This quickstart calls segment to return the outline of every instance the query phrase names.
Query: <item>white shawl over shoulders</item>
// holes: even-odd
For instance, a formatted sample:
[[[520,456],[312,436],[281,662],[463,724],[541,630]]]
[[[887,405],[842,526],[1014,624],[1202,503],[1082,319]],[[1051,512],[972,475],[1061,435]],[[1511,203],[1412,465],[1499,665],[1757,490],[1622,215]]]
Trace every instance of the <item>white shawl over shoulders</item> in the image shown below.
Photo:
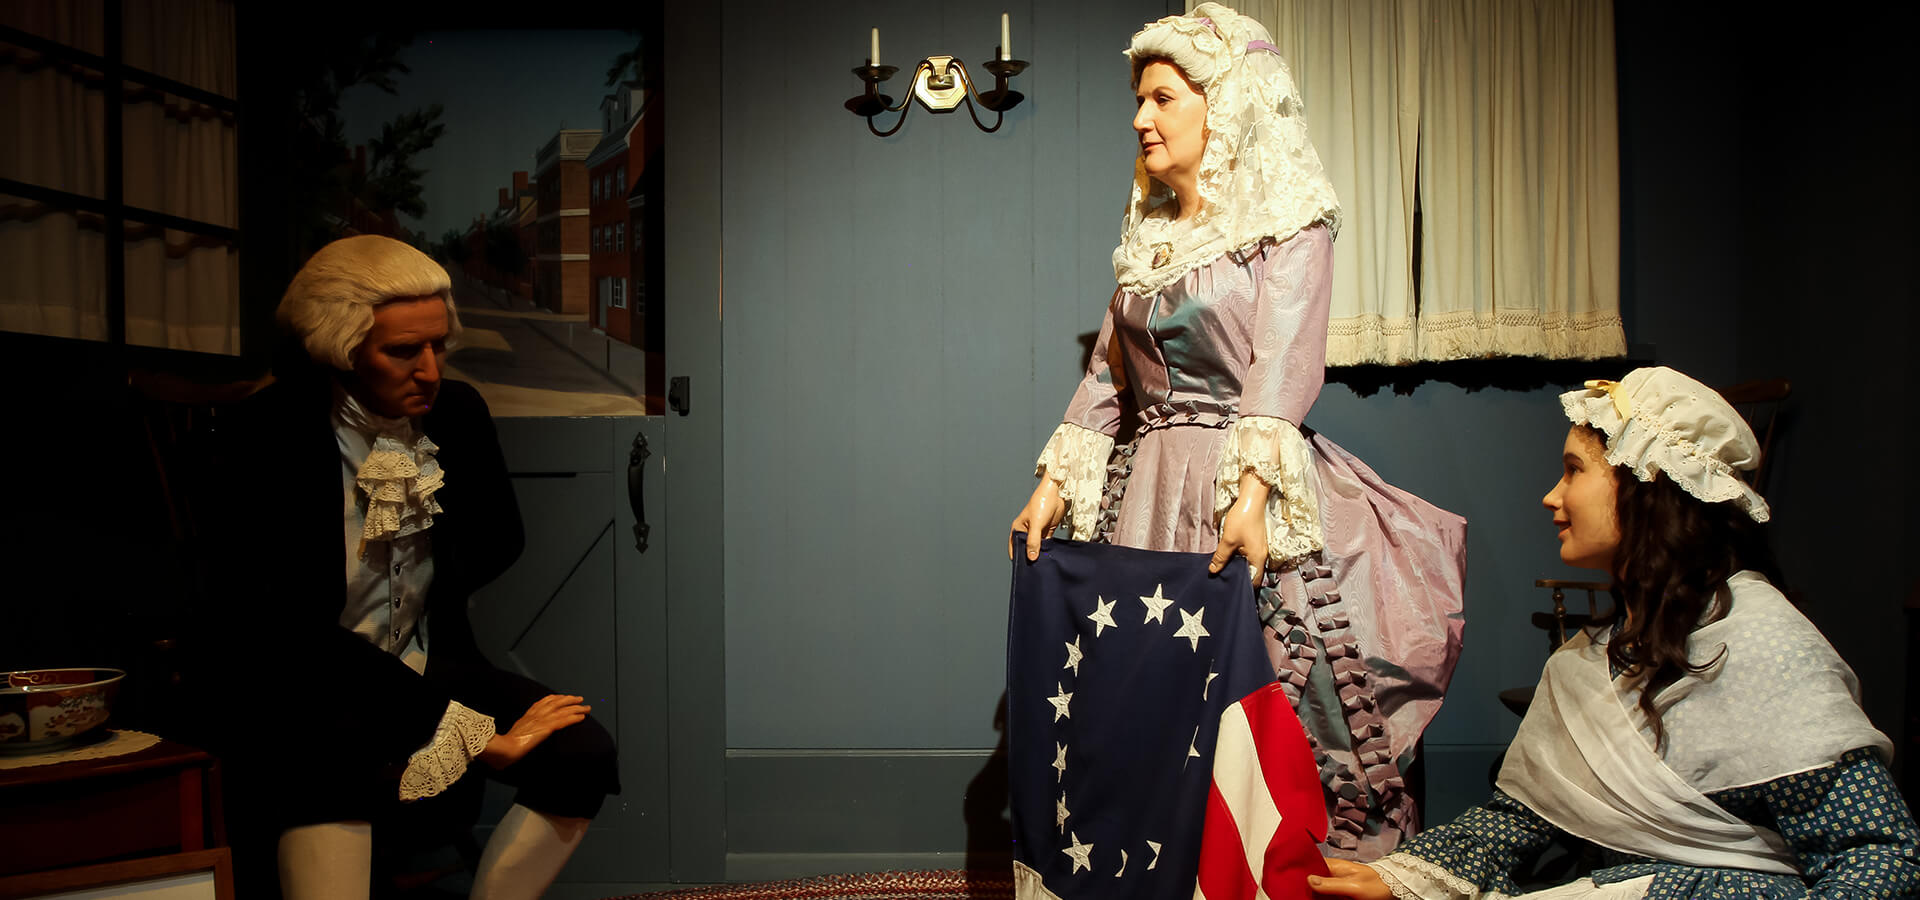
[[[1758,573],[1740,572],[1725,584],[1733,602],[1726,617],[1695,630],[1688,651],[1693,664],[1712,663],[1699,674],[1685,675],[1656,696],[1668,737],[1664,752],[1657,755],[1638,700],[1640,679],[1612,679],[1603,644],[1582,633],[1549,658],[1533,703],[1509,751],[1497,785],[1562,830],[1615,850],[1685,864],[1797,874],[1795,858],[1777,833],[1739,820],[1708,799],[1705,793],[1758,784],[1832,765],[1848,750],[1871,746],[1886,760],[1892,743],[1872,726],[1858,706],[1858,680],[1817,630]]]

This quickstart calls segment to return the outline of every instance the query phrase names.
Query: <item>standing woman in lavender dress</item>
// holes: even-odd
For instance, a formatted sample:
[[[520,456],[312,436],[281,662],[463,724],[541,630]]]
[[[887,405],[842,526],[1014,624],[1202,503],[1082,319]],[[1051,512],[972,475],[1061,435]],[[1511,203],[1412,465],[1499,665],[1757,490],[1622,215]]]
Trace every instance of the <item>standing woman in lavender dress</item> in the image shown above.
[[[1162,18],[1135,35],[1129,50],[1139,108],[1133,123],[1140,147],[1121,243],[1113,255],[1117,284],[1085,376],[1037,463],[1039,485],[1011,528],[1027,534],[1026,556],[1036,559],[1042,538],[1067,520],[1074,538],[1158,550],[1212,553],[1214,571],[1239,552],[1259,578],[1257,596],[1271,657],[1315,748],[1332,823],[1328,853],[1373,856],[1388,851],[1419,824],[1402,776],[1420,733],[1436,712],[1460,648],[1465,521],[1387,484],[1357,459],[1301,425],[1322,386],[1339,203],[1307,133],[1300,97],[1283,60],[1260,23],[1209,2],[1186,16]],[[1130,419],[1135,435],[1116,451],[1115,440]]]

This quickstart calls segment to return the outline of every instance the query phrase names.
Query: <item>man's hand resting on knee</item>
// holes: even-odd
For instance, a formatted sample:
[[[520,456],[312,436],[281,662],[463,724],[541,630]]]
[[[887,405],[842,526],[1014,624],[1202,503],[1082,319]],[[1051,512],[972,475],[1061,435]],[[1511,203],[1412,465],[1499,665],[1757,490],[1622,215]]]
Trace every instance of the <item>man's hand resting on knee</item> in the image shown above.
[[[485,749],[479,754],[478,759],[496,770],[503,769],[519,761],[555,731],[579,723],[585,719],[590,707],[583,704],[582,696],[551,694],[535,702],[507,732],[498,734],[489,740]]]

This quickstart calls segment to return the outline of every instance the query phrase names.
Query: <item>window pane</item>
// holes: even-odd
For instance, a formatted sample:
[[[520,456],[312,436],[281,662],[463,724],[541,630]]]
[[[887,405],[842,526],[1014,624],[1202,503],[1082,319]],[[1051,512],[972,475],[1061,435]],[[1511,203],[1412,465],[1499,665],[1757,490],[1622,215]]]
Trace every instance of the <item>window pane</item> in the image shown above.
[[[105,193],[105,111],[104,77],[98,71],[55,60],[17,45],[0,42],[0,176],[72,193],[99,198]]]
[[[14,28],[96,56],[104,55],[104,0],[0,0],[0,20]]]
[[[227,227],[237,226],[237,155],[233,114],[129,82],[124,91],[124,198],[128,205]]]
[[[0,330],[101,341],[107,340],[105,240],[103,220],[97,215],[57,209],[20,197],[0,194]]]
[[[122,4],[123,42],[123,61],[127,65],[230,98],[237,97],[234,52],[234,12],[231,0],[139,0]]]
[[[128,222],[125,257],[126,332],[127,344],[233,355],[239,352],[238,250],[223,240]]]

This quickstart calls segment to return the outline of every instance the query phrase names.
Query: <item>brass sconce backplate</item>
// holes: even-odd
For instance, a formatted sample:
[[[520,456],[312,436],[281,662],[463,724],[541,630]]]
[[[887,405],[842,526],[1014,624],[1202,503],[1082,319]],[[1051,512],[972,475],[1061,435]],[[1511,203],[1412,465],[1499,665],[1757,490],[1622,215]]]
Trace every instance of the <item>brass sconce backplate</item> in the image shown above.
[[[964,99],[969,91],[964,70],[953,65],[953,57],[944,55],[927,56],[928,66],[920,70],[914,86],[915,97],[928,109],[935,112],[947,112],[956,108]]]

